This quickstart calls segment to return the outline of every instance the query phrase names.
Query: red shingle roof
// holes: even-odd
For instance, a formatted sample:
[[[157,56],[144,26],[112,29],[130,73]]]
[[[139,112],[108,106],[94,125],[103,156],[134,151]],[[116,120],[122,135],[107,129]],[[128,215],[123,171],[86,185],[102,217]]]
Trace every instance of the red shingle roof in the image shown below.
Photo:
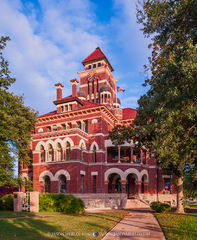
[[[100,48],[98,46],[91,54],[82,61],[82,64],[95,60],[101,59],[105,58],[109,65],[110,65],[111,69],[112,72],[113,70],[113,69],[107,58]]]
[[[126,108],[121,110],[123,110],[123,120],[128,119],[134,119],[136,117],[136,113],[137,113],[136,109]]]
[[[78,109],[82,109],[87,108],[94,107],[101,105],[99,104],[87,101],[81,101],[85,104]]]
[[[39,116],[37,117],[45,117],[49,116],[54,115],[58,112],[56,110]]]

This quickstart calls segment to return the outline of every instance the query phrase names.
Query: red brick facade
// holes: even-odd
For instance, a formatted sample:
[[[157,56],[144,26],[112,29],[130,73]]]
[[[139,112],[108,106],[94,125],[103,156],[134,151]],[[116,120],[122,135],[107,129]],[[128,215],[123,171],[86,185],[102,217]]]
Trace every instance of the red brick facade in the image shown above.
[[[54,102],[56,106],[56,110],[52,112],[39,116],[32,139],[33,166],[31,170],[20,166],[20,174],[24,177],[28,177],[33,179],[33,187],[34,191],[45,192],[49,191],[56,193],[60,192],[73,193],[127,193],[129,197],[134,194],[144,193],[155,194],[164,192],[164,183],[166,186],[166,191],[174,191],[171,185],[171,189],[167,189],[170,178],[169,174],[163,175],[161,169],[156,167],[156,161],[152,155],[143,151],[137,151],[133,143],[130,144],[126,143],[118,148],[114,147],[109,138],[108,133],[115,125],[120,124],[129,125],[134,119],[136,115],[136,110],[131,108],[121,109],[120,102],[116,94],[116,80],[112,74],[113,69],[108,60],[101,50],[98,47],[93,53],[82,62],[84,66],[84,71],[79,72],[80,78],[80,88],[77,79],[71,80],[72,88],[72,94],[67,97],[62,97],[63,84],[56,84],[57,98]]]

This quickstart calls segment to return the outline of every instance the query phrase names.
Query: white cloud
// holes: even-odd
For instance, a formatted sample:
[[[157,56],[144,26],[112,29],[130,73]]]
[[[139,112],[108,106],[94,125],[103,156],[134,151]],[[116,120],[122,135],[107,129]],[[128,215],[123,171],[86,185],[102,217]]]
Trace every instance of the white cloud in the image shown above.
[[[55,88],[53,85],[58,82],[62,82],[65,86],[64,94],[69,95],[71,88],[69,80],[74,77],[78,77],[77,72],[81,68],[80,61],[90,53],[93,49],[102,44],[100,37],[93,32],[89,31],[89,28],[95,26],[94,18],[90,12],[91,5],[88,0],[84,1],[80,0],[58,1],[40,0],[41,13],[42,17],[37,22],[37,11],[33,5],[27,5],[32,12],[27,17],[24,13],[22,4],[19,0],[13,1],[0,0],[0,31],[1,35],[7,35],[11,37],[12,41],[8,43],[6,50],[6,55],[9,61],[11,69],[17,80],[12,89],[18,93],[24,93],[26,102],[35,108],[41,110],[41,112],[50,111],[53,107],[50,101],[55,100]]]

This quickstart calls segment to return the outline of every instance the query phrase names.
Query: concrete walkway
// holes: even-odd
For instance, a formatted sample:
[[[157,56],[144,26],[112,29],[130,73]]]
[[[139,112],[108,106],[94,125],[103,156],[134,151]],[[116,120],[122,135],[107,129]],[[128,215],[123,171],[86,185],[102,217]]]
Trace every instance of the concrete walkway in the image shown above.
[[[163,233],[156,219],[152,213],[149,210],[145,209],[139,209],[135,210],[131,210],[130,214],[127,216],[122,220],[110,231],[106,234],[102,240],[129,240],[127,239],[136,240],[165,240],[164,234]]]

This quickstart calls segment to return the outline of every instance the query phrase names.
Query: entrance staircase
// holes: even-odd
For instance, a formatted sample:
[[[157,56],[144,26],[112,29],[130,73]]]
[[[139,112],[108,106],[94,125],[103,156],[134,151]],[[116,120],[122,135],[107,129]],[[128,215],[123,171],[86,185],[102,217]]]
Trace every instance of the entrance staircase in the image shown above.
[[[138,210],[140,209],[143,210],[150,210],[150,206],[147,204],[138,199],[137,199],[134,197],[130,199],[127,199],[127,202],[124,208],[125,209],[131,209],[136,210],[134,209]]]

